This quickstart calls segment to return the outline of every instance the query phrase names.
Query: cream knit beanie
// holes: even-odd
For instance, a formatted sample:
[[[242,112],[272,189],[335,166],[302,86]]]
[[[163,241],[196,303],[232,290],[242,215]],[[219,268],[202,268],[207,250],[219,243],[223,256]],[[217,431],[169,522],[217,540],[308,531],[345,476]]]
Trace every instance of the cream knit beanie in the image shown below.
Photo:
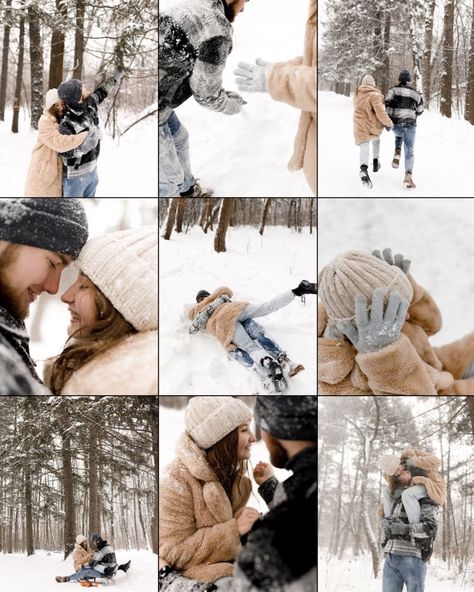
[[[82,543],[87,541],[87,538],[83,535],[79,534],[81,535],[77,535],[76,539],[76,543],[79,545],[83,544]]]
[[[107,235],[89,240],[82,250],[76,263],[79,268],[103,293],[117,310],[139,331],[156,330],[158,323],[158,253],[157,249],[158,239],[158,226],[146,226],[135,229],[115,232]]]
[[[381,456],[380,464],[382,472],[392,477],[398,469],[401,462],[399,456],[386,454]]]
[[[198,396],[192,398],[189,402],[185,414],[185,430],[197,445],[202,449],[206,450],[215,444],[238,427],[243,424],[250,422],[252,415],[251,411],[241,400],[228,396]]]
[[[349,251],[338,256],[320,271],[318,281],[319,296],[326,309],[329,318],[335,322],[345,320],[352,321],[355,316],[355,298],[358,293],[362,293],[370,306],[374,288],[384,288],[385,293],[384,304],[387,305],[391,293],[398,292],[403,299],[411,303],[413,296],[413,289],[409,280],[404,272],[398,267],[387,263],[374,256],[361,251]]]

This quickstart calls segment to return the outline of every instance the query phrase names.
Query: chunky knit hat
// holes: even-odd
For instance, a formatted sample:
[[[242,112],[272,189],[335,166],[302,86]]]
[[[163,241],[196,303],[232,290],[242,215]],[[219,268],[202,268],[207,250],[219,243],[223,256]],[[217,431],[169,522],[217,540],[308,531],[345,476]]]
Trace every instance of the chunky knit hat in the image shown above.
[[[400,464],[400,457],[395,455],[387,454],[381,455],[380,464],[382,472],[389,476],[393,476],[398,469]]]
[[[375,86],[375,81],[372,75],[368,74],[365,74],[367,75],[364,75],[361,81],[361,85],[368,85]]]
[[[45,109],[48,110],[50,109],[52,105],[53,105],[61,100],[59,97],[58,91],[56,88],[52,88],[47,91],[45,98]]]
[[[0,200],[0,240],[31,246],[67,255],[76,258],[87,240],[88,236],[88,225],[84,207],[79,199],[24,198],[11,200]]]
[[[68,105],[73,105],[79,103],[81,99],[83,86],[81,81],[77,79],[72,79],[62,82],[58,88],[58,93],[61,100]]]
[[[230,433],[236,428],[243,424],[250,422],[252,415],[250,410],[241,400],[228,396],[197,396],[190,400],[185,413],[185,427],[186,431],[196,444],[202,449],[207,450]]]
[[[77,535],[76,539],[76,543],[79,545],[80,545],[88,540],[87,539],[84,535],[79,534],[81,535]]]
[[[77,261],[77,266],[99,288],[112,304],[137,331],[156,330],[158,325],[158,254],[157,250],[158,238],[158,230],[156,226],[147,226],[136,229],[115,232],[101,237],[90,239],[82,250]]]
[[[319,274],[319,295],[326,309],[329,318],[334,321],[353,320],[355,315],[355,298],[359,292],[364,295],[370,305],[374,288],[384,288],[385,293],[384,302],[386,306],[392,293],[398,292],[402,298],[410,303],[413,297],[413,288],[405,273],[398,267],[387,263],[374,256],[361,251],[349,251],[338,256],[330,263],[323,268]]]
[[[307,395],[305,396],[283,396],[271,397],[259,395],[256,400],[254,411],[255,421],[257,425],[276,438],[287,440],[308,440],[316,442],[317,406],[316,397]]]

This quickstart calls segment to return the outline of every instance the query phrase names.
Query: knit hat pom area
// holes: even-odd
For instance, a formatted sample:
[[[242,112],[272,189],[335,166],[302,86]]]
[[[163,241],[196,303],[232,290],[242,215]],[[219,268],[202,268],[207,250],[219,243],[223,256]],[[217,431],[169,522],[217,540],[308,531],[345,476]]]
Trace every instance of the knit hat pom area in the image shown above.
[[[399,293],[402,298],[411,304],[413,297],[413,288],[407,276],[399,267],[389,264],[366,252],[353,250],[339,255],[321,270],[318,277],[319,295],[326,309],[329,318],[335,322],[342,321],[353,321],[355,317],[355,298],[360,293],[366,297],[369,308],[370,307],[374,288],[384,288],[384,305],[386,306],[391,294]]]

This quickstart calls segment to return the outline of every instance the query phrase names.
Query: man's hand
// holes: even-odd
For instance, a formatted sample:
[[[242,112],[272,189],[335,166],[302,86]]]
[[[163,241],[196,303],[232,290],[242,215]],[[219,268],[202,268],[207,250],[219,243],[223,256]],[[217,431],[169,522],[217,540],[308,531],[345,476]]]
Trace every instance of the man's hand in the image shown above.
[[[238,62],[238,68],[233,72],[236,76],[236,83],[239,90],[249,92],[267,92],[266,76],[273,64],[258,57],[255,65],[242,62]]]
[[[253,476],[257,484],[260,485],[274,475],[274,471],[272,466],[270,464],[259,461],[253,471]]]
[[[390,248],[385,248],[381,254],[379,250],[372,251],[372,255],[386,262],[390,265],[394,265],[398,267],[406,274],[408,274],[411,263],[411,261],[404,258],[402,254],[396,254],[394,259]]]
[[[362,353],[377,352],[395,342],[400,336],[401,329],[405,321],[409,303],[401,298],[397,292],[391,294],[384,313],[384,288],[376,288],[373,293],[370,317],[366,298],[363,294],[357,294],[355,301],[355,316],[356,328],[349,321],[341,321],[336,323],[337,328],[347,336],[357,350]]]
[[[407,524],[398,519],[394,519],[391,523],[390,528],[392,535],[400,535],[405,536],[410,534],[411,533],[411,529],[410,524]]]
[[[251,529],[253,525],[262,515],[255,509],[249,507],[245,507],[236,521],[237,523],[238,530],[241,535],[247,534]]]
[[[380,526],[383,532],[384,537],[382,538],[386,539],[390,538],[391,534],[391,520],[390,520],[384,517],[380,521]]]

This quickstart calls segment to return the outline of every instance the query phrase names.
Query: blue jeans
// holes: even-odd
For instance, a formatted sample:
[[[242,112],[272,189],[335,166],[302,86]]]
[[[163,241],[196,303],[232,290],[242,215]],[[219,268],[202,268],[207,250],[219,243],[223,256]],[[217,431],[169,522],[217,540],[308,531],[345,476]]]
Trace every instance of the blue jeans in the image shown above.
[[[76,580],[84,578],[104,578],[105,576],[104,574],[94,569],[95,568],[83,568],[79,571],[75,573],[70,576],[69,577],[70,580]]]
[[[412,556],[395,555],[389,552],[385,557],[383,572],[382,592],[402,592],[405,583],[407,592],[424,592],[424,586],[426,571],[426,563],[419,558]]]
[[[241,322],[237,322],[237,324],[239,334],[236,342],[235,335],[233,341],[238,346],[236,350],[230,353],[231,357],[239,362],[248,368],[253,366],[254,362],[248,352],[261,348],[265,349],[269,354],[276,358],[284,351],[274,340],[274,339],[267,334],[262,326],[252,319]]]
[[[63,193],[64,197],[95,197],[95,193],[98,183],[98,178],[97,169],[89,173],[76,178],[64,178],[63,183]]]
[[[403,143],[404,145],[405,171],[409,173],[413,173],[414,159],[414,147],[416,131],[416,126],[395,125],[393,129],[395,136],[395,149],[401,149]]]
[[[189,153],[189,135],[186,129],[179,120],[174,111],[172,111],[168,119],[161,125],[159,125],[159,197],[176,197],[190,189],[195,184],[195,179],[191,172],[190,158]]]

